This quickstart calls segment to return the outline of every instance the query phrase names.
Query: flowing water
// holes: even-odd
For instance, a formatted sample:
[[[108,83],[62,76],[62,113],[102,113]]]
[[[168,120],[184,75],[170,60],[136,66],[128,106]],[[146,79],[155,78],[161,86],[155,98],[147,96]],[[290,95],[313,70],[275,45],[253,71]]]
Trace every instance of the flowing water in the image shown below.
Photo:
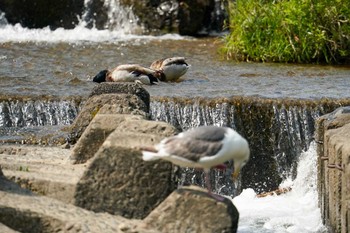
[[[191,98],[197,96],[214,98],[235,96],[281,98],[313,99],[330,98],[350,98],[349,86],[350,82],[350,67],[307,65],[268,64],[243,63],[221,60],[217,53],[220,43],[219,38],[193,38],[170,34],[156,37],[129,33],[138,30],[134,23],[135,19],[129,9],[124,10],[123,18],[114,18],[120,6],[116,5],[108,5],[109,14],[114,20],[110,20],[106,30],[97,30],[89,20],[89,10],[84,14],[81,23],[71,30],[60,28],[53,31],[48,28],[38,29],[30,29],[17,25],[9,25],[0,11],[0,91],[1,95],[0,112],[0,132],[8,133],[7,128],[16,127],[58,125],[70,124],[79,110],[79,101],[75,102],[74,98],[86,98],[95,84],[90,80],[99,70],[112,68],[121,63],[136,63],[148,66],[156,59],[174,56],[185,56],[191,67],[187,74],[177,83],[163,83],[159,85],[145,87],[152,96],[173,97],[185,96]],[[298,166],[297,178],[293,181],[289,178],[281,185],[292,186],[292,191],[284,195],[255,199],[255,192],[247,188],[233,200],[240,212],[239,232],[325,232],[317,202],[317,195],[315,181],[315,171],[309,167],[315,168],[315,149],[312,145],[308,151],[302,154]],[[18,95],[25,99],[26,103],[16,100]],[[89,1],[85,1],[87,9]],[[218,191],[223,187],[217,187]]]
[[[302,153],[300,159],[297,170],[297,176],[295,180],[287,179],[281,185],[281,187],[292,187],[291,192],[278,196],[270,196],[263,198],[257,198],[254,190],[250,189],[243,190],[241,194],[233,199],[233,201],[240,213],[239,233],[245,233],[258,232],[262,233],[283,232],[293,233],[322,232],[327,232],[327,229],[323,226],[317,200],[317,174],[316,163],[317,159],[316,152],[316,146],[313,142],[308,151]]]

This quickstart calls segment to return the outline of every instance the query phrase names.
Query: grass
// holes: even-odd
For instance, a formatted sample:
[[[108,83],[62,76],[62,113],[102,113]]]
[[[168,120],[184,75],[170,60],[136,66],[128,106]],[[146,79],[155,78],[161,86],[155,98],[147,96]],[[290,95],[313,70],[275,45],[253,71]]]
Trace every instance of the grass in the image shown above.
[[[230,32],[224,39],[225,44],[221,50],[228,59],[252,61],[282,62],[305,63],[345,63],[350,60],[350,1],[335,0],[237,0],[229,3],[229,10],[230,18],[228,25]]]

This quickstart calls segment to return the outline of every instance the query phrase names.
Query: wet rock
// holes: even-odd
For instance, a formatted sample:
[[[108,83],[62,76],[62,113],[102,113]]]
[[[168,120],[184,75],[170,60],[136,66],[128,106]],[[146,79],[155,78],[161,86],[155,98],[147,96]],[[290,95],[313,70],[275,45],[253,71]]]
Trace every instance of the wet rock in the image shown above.
[[[78,21],[77,15],[81,15],[83,10],[84,4],[84,0],[67,0],[57,1],[35,0],[28,1],[24,0],[2,0],[0,3],[0,10],[4,12],[7,19],[9,23],[13,24],[20,23],[23,27],[34,28],[41,28],[49,26],[54,29],[58,27],[63,27],[69,29],[74,28]]]
[[[149,93],[140,85],[132,83],[114,83],[108,82],[106,83],[102,83],[93,88],[81,111],[71,126],[70,126],[65,130],[71,132],[68,141],[71,143],[75,143],[98,112],[106,114],[130,114],[135,115],[148,116],[149,111],[150,97]]]
[[[179,24],[179,33],[182,35],[192,35],[190,36],[198,35],[199,32],[209,26],[211,17],[211,12],[213,11],[214,1],[206,0],[194,0],[196,1],[188,0],[184,0],[186,1],[181,1],[178,14]]]
[[[214,0],[185,0],[181,1],[173,0],[120,0],[120,5],[128,8],[132,7],[134,13],[137,18],[137,23],[141,28],[142,32],[159,34],[170,33],[179,33],[183,35],[194,35],[203,34],[203,28],[206,32],[214,30],[221,33],[223,27],[224,21],[228,19],[227,8],[227,0],[218,1]],[[22,26],[32,28],[42,28],[48,26],[52,29],[63,27],[67,29],[74,28],[79,22],[81,17],[89,28],[105,29],[109,27],[110,22],[108,8],[104,1],[98,0],[92,0],[85,3],[83,0],[76,0],[72,1],[66,0],[59,1],[58,3],[42,0],[24,1],[26,0],[4,0],[0,2],[0,10],[4,12],[9,23],[13,24],[20,23]]]
[[[154,1],[140,0],[120,0],[121,3],[126,6],[132,6],[134,13],[139,19],[140,23],[147,31],[158,34],[169,33],[178,33],[182,35],[187,35],[196,36],[203,33],[207,34],[210,30],[221,32],[223,28],[224,20],[228,18],[226,11],[226,1],[204,0],[185,0],[181,1],[169,0],[158,0]]]
[[[318,189],[321,212],[325,224],[329,226],[334,232],[349,232],[350,228],[349,222],[347,218],[350,214],[349,204],[350,200],[350,187],[349,183],[350,177],[350,107],[343,107],[337,109],[333,112],[325,115],[319,118],[316,123],[316,132],[315,139],[318,144],[317,148],[318,162]]]
[[[171,193],[175,189],[175,185],[172,164],[164,161],[146,162],[141,159],[141,150],[133,149],[142,146],[150,146],[159,142],[163,137],[168,135],[162,135],[159,129],[165,128],[164,123],[141,121],[143,126],[135,128],[136,132],[138,129],[149,133],[132,132],[128,130],[134,128],[134,123],[129,123],[132,121],[124,121],[122,128],[125,132],[117,130],[111,133],[91,160],[90,164],[85,173],[79,182],[76,189],[75,200],[75,205],[97,212],[106,212],[123,216],[129,218],[137,218],[141,219],[145,217]],[[163,130],[163,133],[173,132],[171,130]],[[154,126],[159,123],[161,126]],[[154,134],[151,129],[155,129]]]
[[[239,214],[236,208],[230,199],[226,199],[222,202],[217,201],[209,195],[206,190],[193,186],[181,188],[175,191],[154,210],[144,219],[144,223],[149,227],[156,229],[162,232],[206,232],[210,233],[215,232],[237,232]]]

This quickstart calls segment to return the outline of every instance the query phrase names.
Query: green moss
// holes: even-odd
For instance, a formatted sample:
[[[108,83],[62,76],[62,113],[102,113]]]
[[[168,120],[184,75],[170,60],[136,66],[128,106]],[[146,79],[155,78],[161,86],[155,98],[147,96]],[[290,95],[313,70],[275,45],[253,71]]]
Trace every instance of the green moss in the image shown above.
[[[284,62],[311,63],[344,63],[350,60],[350,1],[337,0],[333,1],[329,0],[281,0],[277,1],[259,0],[238,0],[231,3],[229,7],[230,18],[229,23],[230,33],[224,38],[225,44],[222,49],[223,54],[230,59],[253,61]]]

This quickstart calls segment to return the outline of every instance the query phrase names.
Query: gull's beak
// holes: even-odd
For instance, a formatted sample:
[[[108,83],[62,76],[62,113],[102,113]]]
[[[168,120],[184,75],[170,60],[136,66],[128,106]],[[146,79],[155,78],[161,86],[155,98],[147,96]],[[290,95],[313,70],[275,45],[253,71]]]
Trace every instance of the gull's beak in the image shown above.
[[[234,182],[236,182],[239,175],[240,169],[241,168],[236,168],[232,174],[232,178]]]

